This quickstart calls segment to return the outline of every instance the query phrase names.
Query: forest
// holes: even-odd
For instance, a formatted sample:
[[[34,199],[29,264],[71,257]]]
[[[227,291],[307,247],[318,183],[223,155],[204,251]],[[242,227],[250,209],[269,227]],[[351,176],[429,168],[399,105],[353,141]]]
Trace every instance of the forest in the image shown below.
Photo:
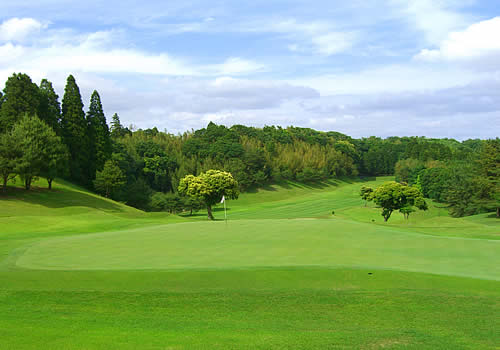
[[[205,128],[175,135],[155,128],[142,130],[122,125],[118,114],[114,113],[108,126],[100,96],[97,90],[93,92],[86,111],[76,80],[72,75],[68,77],[61,102],[50,81],[43,79],[38,86],[27,74],[15,73],[8,79],[0,96],[0,174],[4,192],[10,183],[21,180],[26,190],[30,190],[33,179],[44,177],[50,190],[53,178],[62,177],[107,197],[146,211],[192,212],[201,208],[203,204],[193,198],[180,195],[178,189],[180,181],[187,175],[197,175],[210,169],[228,171],[238,182],[240,191],[245,191],[274,182],[290,180],[306,183],[317,183],[329,178],[395,176],[396,181],[417,187],[425,196],[448,207],[452,216],[458,217],[493,211],[500,217],[500,139],[471,139],[462,141],[421,137],[371,137],[356,139],[338,132],[324,132],[306,128],[295,127],[265,126],[261,128],[239,125],[228,127],[210,122]]]

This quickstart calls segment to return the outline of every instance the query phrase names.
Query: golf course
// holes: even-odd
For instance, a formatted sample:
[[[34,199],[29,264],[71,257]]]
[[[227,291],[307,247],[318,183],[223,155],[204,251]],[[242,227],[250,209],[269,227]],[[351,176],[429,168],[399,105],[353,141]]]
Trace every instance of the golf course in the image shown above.
[[[48,349],[497,349],[500,342],[500,223],[491,213],[462,218],[450,218],[444,206],[430,202],[429,210],[414,212],[407,221],[396,211],[386,224],[373,203],[365,204],[358,195],[362,185],[377,186],[393,178],[371,178],[363,180],[332,180],[312,185],[284,182],[241,194],[239,200],[227,201],[227,222],[221,204],[214,209],[215,221],[207,221],[205,211],[182,215],[143,212],[98,196],[65,182],[55,183],[52,191],[36,187],[30,192],[12,188],[0,197],[1,219],[0,242],[0,349],[39,349],[41,343]]]

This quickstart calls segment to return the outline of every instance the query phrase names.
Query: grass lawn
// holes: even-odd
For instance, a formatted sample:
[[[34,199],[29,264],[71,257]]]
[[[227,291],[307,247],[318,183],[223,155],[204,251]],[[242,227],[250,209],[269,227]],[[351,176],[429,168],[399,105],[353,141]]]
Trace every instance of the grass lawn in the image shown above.
[[[389,179],[380,178],[364,182],[345,179],[310,185],[287,182],[242,195],[239,200],[228,202],[229,223],[224,223],[222,208],[215,209],[216,222],[207,222],[204,213],[184,217],[157,213],[145,213],[99,197],[67,183],[59,182],[53,192],[37,189],[28,193],[13,188],[0,199],[0,349],[227,349],[500,349],[500,221],[488,214],[453,220],[439,204],[430,203],[430,211],[413,213],[406,222],[398,212],[385,224],[378,208],[363,203],[357,195],[362,184],[375,186]]]

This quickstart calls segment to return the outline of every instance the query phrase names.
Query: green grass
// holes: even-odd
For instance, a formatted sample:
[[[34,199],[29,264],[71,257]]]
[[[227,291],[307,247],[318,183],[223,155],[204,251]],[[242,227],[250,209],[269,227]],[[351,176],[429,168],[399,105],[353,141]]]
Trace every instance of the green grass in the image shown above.
[[[204,213],[184,217],[142,212],[96,196],[68,183],[58,183],[54,192],[39,189],[29,192],[12,189],[0,199],[0,349],[226,349],[498,349],[500,322],[499,221],[488,214],[453,220],[437,203],[431,203],[429,211],[413,213],[406,222],[398,212],[385,224],[378,208],[364,205],[357,194],[364,182],[345,179],[312,186],[294,183],[284,183],[240,195],[240,200],[228,202],[229,222],[224,224],[222,208],[215,209],[218,222],[207,222]],[[367,183],[374,186],[388,180],[381,178]]]

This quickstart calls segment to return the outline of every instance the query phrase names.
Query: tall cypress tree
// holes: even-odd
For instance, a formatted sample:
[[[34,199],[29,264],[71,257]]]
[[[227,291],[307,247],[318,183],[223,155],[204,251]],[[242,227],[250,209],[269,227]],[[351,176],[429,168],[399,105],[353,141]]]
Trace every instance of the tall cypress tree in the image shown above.
[[[69,174],[71,179],[83,184],[89,184],[90,179],[87,178],[88,157],[88,130],[80,92],[74,77],[71,75],[67,78],[67,82],[62,102],[61,132],[64,142],[68,148],[70,157],[69,158],[70,168]]]
[[[103,169],[105,161],[110,159],[111,155],[111,143],[109,127],[108,127],[104,113],[100,97],[97,91],[94,91],[91,96],[89,110],[87,114],[87,120],[89,140],[89,155],[88,178],[93,180],[95,177],[96,171],[100,171]]]
[[[10,129],[22,116],[27,115],[32,116],[38,114],[40,103],[39,90],[37,85],[33,83],[31,79],[28,75],[21,73],[14,73],[6,82],[0,110],[0,133]]]
[[[52,83],[46,79],[41,80],[40,89],[40,99],[39,118],[44,121],[45,121],[59,136],[61,132],[60,127],[61,111],[61,107],[59,101],[59,97],[54,90]]]

